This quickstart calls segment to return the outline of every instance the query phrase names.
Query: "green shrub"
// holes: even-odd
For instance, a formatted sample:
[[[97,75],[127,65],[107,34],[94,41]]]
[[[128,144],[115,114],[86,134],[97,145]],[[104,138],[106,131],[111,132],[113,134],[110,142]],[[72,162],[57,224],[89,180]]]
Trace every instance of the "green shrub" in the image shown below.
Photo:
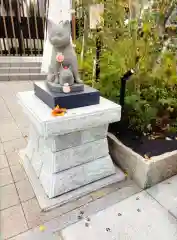
[[[168,129],[172,131],[176,130],[177,108],[177,70],[176,47],[168,47],[163,53],[164,41],[170,37],[163,32],[164,28],[163,24],[166,10],[170,1],[166,1],[166,5],[160,8],[160,2],[156,1],[158,7],[155,14],[147,12],[141,22],[141,29],[137,20],[131,20],[127,26],[124,23],[126,14],[125,10],[118,0],[116,1],[107,1],[105,5],[104,20],[104,26],[100,32],[92,32],[88,34],[87,45],[87,50],[84,57],[84,63],[82,67],[84,82],[98,88],[103,96],[117,103],[119,102],[119,97],[121,77],[131,68],[135,69],[135,73],[127,83],[124,113],[121,120],[126,122],[128,128],[142,133],[162,131]],[[102,44],[102,49],[100,61],[101,71],[99,82],[95,82],[93,78],[93,64],[95,56],[95,41],[96,37],[100,37]],[[78,53],[80,55],[82,47],[81,40],[77,39]]]

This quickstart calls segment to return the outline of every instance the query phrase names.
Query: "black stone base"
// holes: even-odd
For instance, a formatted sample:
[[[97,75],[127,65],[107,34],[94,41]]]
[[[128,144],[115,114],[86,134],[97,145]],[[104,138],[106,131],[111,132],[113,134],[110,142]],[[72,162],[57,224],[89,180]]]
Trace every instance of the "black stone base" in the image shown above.
[[[52,109],[58,105],[62,108],[70,109],[75,108],[83,107],[93,105],[99,104],[100,98],[100,92],[97,90],[90,87],[86,85],[84,85],[84,90],[80,92],[66,93],[61,93],[51,92],[47,87],[45,82],[36,82],[38,83],[34,83],[34,91],[36,96],[40,99]]]

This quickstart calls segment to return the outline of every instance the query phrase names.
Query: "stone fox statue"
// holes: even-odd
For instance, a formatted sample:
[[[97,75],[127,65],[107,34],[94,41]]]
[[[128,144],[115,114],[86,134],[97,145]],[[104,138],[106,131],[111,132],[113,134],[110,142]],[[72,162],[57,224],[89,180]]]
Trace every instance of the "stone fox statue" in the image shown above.
[[[70,22],[68,21],[62,21],[58,24],[54,24],[51,20],[48,20],[48,35],[50,43],[53,45],[53,56],[51,64],[49,68],[49,70],[47,78],[47,82],[52,82],[56,84],[61,84],[63,80],[59,78],[64,74],[60,74],[63,70],[63,69],[67,68],[71,71],[72,77],[71,78],[71,82],[73,82],[73,78],[75,83],[82,83],[82,81],[79,77],[78,70],[77,57],[71,42],[71,31]],[[57,61],[57,56],[59,56],[58,58],[62,61]]]

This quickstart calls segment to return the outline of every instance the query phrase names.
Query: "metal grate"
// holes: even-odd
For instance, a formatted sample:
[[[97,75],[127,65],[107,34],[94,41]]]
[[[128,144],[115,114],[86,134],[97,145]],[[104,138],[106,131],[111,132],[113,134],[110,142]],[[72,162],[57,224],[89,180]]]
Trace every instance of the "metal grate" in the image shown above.
[[[1,55],[41,55],[43,51],[44,33],[46,15],[48,3],[48,0],[0,0],[0,51]]]
[[[45,31],[47,30],[46,19],[48,15],[49,0],[0,0],[0,55],[12,55],[16,56],[21,55],[25,56],[34,55],[42,55],[45,35]],[[72,36],[73,40],[81,36],[83,31],[83,15],[82,0],[72,0],[72,8],[75,9],[75,13],[72,16],[71,26],[72,30]]]

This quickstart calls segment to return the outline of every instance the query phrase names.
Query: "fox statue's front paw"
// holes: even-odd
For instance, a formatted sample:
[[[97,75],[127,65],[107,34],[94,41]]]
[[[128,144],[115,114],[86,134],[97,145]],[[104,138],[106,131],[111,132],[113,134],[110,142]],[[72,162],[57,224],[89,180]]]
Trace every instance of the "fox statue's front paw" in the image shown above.
[[[56,77],[52,74],[48,74],[47,76],[47,80],[46,78],[47,82],[54,82],[55,78]]]
[[[55,77],[54,83],[57,84],[61,83],[59,82],[59,78],[60,77],[56,76]]]

